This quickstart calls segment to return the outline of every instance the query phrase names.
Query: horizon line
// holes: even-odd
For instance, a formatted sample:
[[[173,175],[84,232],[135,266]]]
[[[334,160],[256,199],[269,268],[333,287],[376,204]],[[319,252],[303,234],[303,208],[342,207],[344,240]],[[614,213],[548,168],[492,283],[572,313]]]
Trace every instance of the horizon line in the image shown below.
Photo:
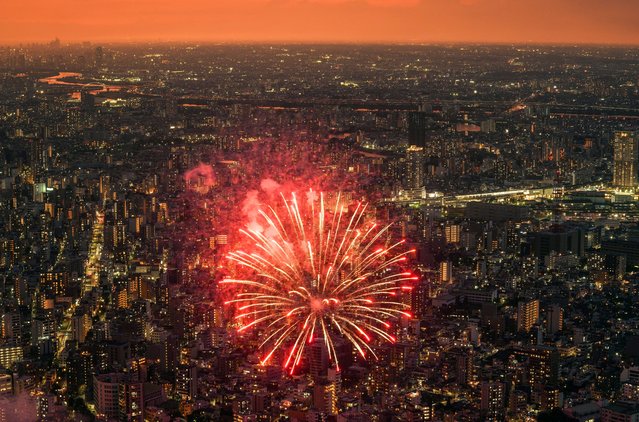
[[[0,47],[31,46],[47,46],[58,41],[62,47],[80,46],[84,44],[125,45],[183,45],[187,44],[236,46],[245,45],[304,45],[329,46],[333,45],[384,46],[396,45],[401,46],[439,46],[462,45],[487,46],[533,46],[556,47],[621,47],[639,48],[639,41],[635,43],[623,42],[582,42],[560,41],[537,41],[531,40],[505,41],[433,40],[429,41],[409,40],[368,40],[364,41],[350,40],[290,40],[284,39],[262,40],[212,40],[199,39],[167,40],[163,39],[111,40],[106,39],[80,40],[63,41],[56,37],[48,40],[6,41],[0,40]]]

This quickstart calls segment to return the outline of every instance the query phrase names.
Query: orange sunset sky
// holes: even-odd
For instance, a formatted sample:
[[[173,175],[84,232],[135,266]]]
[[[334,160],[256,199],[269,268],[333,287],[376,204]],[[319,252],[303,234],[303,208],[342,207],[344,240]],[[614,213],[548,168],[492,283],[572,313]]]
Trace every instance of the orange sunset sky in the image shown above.
[[[0,44],[48,41],[58,37],[64,42],[88,41],[105,42],[149,41],[296,42],[465,42],[639,44],[639,0],[57,0],[1,0],[0,5]]]

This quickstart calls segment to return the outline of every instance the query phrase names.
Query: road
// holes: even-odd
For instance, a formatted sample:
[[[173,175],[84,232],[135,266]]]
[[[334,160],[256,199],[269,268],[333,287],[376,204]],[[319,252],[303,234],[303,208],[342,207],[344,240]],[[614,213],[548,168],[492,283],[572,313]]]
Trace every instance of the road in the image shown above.
[[[99,286],[100,263],[102,252],[104,237],[104,213],[98,209],[95,214],[86,265],[85,266],[85,273],[82,280],[82,289],[83,297],[91,292],[93,288]],[[72,327],[72,318],[78,305],[82,301],[78,299],[65,311],[60,325],[56,335],[58,347],[55,359],[59,362],[65,362],[68,355],[67,342],[73,338]]]

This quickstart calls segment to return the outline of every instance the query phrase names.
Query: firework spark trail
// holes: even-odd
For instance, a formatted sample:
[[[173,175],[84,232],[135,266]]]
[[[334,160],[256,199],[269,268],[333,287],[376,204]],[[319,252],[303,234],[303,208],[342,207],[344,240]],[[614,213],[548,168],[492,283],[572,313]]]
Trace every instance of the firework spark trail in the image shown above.
[[[412,251],[400,251],[403,241],[384,247],[376,247],[388,233],[390,225],[382,226],[366,221],[366,204],[358,203],[349,217],[348,207],[341,195],[337,195],[333,209],[327,206],[323,193],[318,194],[312,190],[307,193],[307,201],[300,202],[294,192],[288,197],[281,194],[281,213],[277,212],[278,206],[260,207],[257,213],[262,220],[259,225],[252,224],[241,232],[253,245],[255,252],[235,251],[228,255],[229,260],[252,272],[252,276],[242,279],[226,278],[219,283],[238,286],[240,291],[235,298],[224,303],[234,304],[239,312],[235,317],[240,325],[239,333],[251,328],[261,328],[263,338],[260,347],[267,349],[261,364],[266,364],[278,350],[288,347],[284,366],[292,374],[299,363],[306,345],[321,337],[331,359],[339,370],[334,341],[340,336],[351,342],[362,357],[375,354],[370,344],[374,337],[393,343],[397,340],[386,331],[392,326],[386,320],[403,316],[411,317],[403,303],[393,300],[398,291],[412,289],[407,284],[416,279],[411,273],[395,271]]]

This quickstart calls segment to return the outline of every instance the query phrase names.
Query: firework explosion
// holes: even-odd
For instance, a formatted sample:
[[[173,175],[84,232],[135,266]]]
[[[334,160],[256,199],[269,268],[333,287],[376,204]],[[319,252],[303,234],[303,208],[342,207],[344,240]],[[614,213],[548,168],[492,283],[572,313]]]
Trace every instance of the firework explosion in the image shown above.
[[[370,343],[374,338],[393,343],[397,340],[389,332],[391,319],[410,315],[396,298],[399,291],[411,289],[410,282],[417,279],[412,274],[398,269],[412,251],[402,251],[403,240],[390,245],[379,246],[388,242],[390,225],[380,227],[366,216],[367,204],[356,203],[351,211],[341,193],[329,200],[323,194],[310,190],[301,202],[294,192],[288,197],[280,193],[281,200],[274,206],[261,206],[256,209],[257,217],[241,233],[251,245],[252,253],[240,250],[228,254],[228,259],[251,274],[241,279],[227,278],[219,283],[238,286],[239,291],[233,299],[225,303],[237,306],[236,319],[240,326],[239,333],[254,328],[260,329],[261,349],[266,351],[261,363],[266,365],[277,350],[286,350],[284,366],[292,374],[303,356],[306,345],[320,337],[324,343],[330,359],[339,370],[335,345],[336,337],[342,337],[351,343],[364,359],[368,352],[376,357]]]

